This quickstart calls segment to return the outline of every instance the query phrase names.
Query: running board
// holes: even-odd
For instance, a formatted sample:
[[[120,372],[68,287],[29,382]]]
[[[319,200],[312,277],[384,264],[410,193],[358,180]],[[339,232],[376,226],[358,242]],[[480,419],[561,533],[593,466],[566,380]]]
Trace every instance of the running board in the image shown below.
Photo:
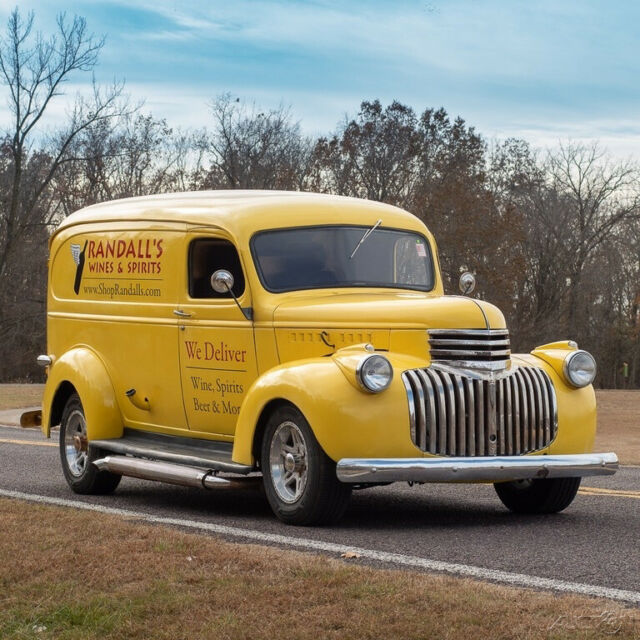
[[[120,475],[190,487],[235,489],[259,482],[259,477],[239,478],[230,479],[218,477],[213,470],[203,470],[181,465],[116,455],[95,460],[93,464],[101,471],[108,471]]]
[[[125,429],[123,437],[115,439],[95,440],[89,442],[89,447],[93,449],[99,449],[99,457],[107,453],[111,453],[171,463],[193,467],[202,467],[210,470],[245,475],[255,470],[252,466],[233,463],[232,458],[233,443],[193,438],[189,438]]]

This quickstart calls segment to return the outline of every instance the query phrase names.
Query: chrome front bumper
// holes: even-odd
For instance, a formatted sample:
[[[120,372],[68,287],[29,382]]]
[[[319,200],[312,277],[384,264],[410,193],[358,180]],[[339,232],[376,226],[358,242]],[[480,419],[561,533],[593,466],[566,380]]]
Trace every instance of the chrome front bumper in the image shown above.
[[[573,477],[615,474],[618,468],[618,458],[614,452],[571,455],[538,455],[482,457],[446,457],[369,459],[343,458],[337,464],[337,476],[340,481],[347,483],[381,483],[401,481],[432,483],[498,482],[537,478]]]

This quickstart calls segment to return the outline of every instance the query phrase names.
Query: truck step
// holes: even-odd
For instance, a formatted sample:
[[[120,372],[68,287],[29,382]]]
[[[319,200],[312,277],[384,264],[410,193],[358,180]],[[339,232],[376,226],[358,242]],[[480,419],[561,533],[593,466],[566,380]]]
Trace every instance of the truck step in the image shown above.
[[[125,428],[123,437],[115,439],[94,440],[89,443],[90,448],[98,448],[102,452],[108,452],[153,460],[168,462],[195,467],[201,467],[217,471],[246,475],[255,469],[248,465],[237,464],[232,461],[232,443],[200,439],[180,437],[146,432]]]
[[[159,461],[154,461],[127,456],[107,456],[94,461],[99,470],[106,471],[126,476],[184,486],[211,489],[233,489],[259,486],[260,478],[256,476],[247,476],[239,478],[226,478],[218,477],[213,470],[205,470],[178,464]]]

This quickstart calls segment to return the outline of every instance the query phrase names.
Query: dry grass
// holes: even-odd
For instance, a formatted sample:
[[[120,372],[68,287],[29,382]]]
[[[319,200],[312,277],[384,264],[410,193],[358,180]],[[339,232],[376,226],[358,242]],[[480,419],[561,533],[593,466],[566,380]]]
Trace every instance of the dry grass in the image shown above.
[[[115,517],[1,499],[0,512],[0,635],[4,640],[28,638],[84,639],[99,638],[125,639],[234,638],[310,638],[454,638],[467,637],[516,638],[605,638],[614,633],[617,638],[639,638],[640,612],[607,601],[503,587],[469,580],[401,571],[387,571],[349,565],[346,561],[263,547],[226,543],[214,538],[140,524]]]
[[[44,388],[44,384],[0,384],[0,410],[16,409],[33,406],[39,406],[42,401],[42,397]]]
[[[595,450],[600,451],[615,451],[623,464],[640,464],[640,391],[598,390],[596,393],[598,409],[598,431],[596,437]]]

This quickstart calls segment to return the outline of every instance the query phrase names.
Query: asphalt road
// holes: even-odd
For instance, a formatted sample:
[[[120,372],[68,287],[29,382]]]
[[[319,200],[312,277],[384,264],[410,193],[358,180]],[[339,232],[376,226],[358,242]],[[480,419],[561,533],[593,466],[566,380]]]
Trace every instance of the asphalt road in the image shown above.
[[[0,427],[0,488],[45,496],[60,497],[168,517],[185,519],[394,553],[560,580],[640,592],[640,467],[622,467],[614,477],[584,478],[581,490],[572,505],[564,513],[547,516],[514,516],[503,507],[490,485],[427,485],[408,487],[406,483],[354,492],[351,506],[343,520],[332,528],[301,528],[285,526],[273,516],[261,491],[255,489],[212,491],[185,488],[126,478],[112,496],[87,497],[74,495],[66,485],[61,471],[56,439],[47,440],[36,430]]]

